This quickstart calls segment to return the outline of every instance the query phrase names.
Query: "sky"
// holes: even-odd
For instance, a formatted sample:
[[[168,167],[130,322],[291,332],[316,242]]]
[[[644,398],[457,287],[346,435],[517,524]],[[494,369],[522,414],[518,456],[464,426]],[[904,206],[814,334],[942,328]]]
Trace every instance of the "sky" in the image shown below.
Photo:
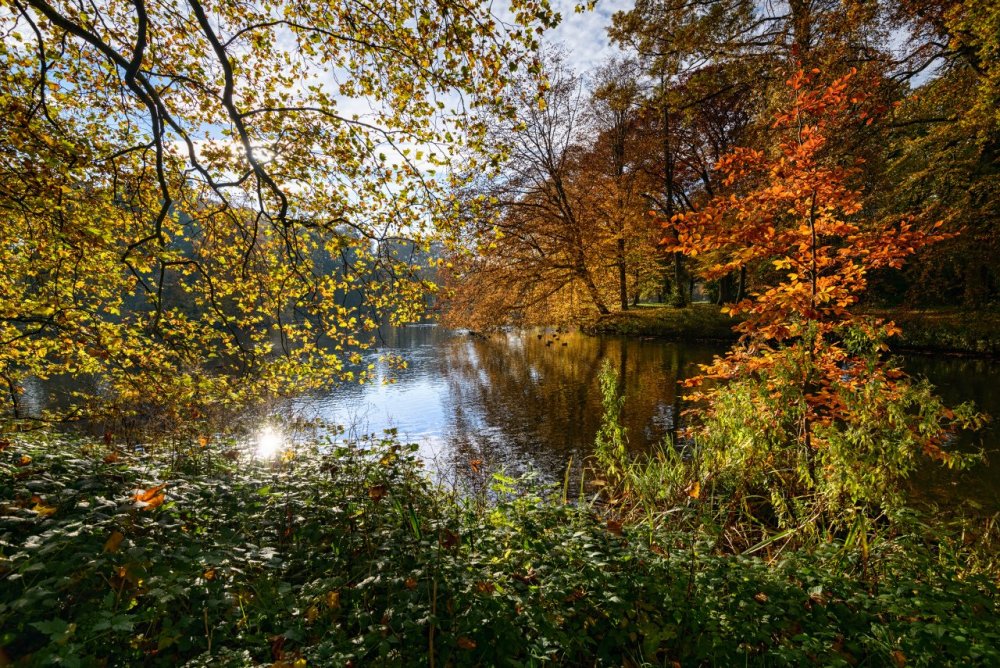
[[[552,0],[552,5],[562,16],[562,21],[558,27],[546,35],[545,42],[551,45],[563,45],[566,50],[567,59],[577,72],[582,74],[592,69],[610,56],[620,52],[609,43],[606,29],[610,25],[612,15],[618,11],[629,9],[634,5],[634,0],[599,0],[594,10],[577,14],[574,9],[580,0]]]

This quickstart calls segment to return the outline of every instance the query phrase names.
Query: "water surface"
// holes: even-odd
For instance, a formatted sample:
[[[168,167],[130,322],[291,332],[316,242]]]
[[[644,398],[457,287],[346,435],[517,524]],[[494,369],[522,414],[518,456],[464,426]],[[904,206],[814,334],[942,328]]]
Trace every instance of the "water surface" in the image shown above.
[[[641,450],[663,442],[679,420],[678,381],[697,374],[699,366],[725,350],[725,345],[667,342],[662,340],[533,331],[503,333],[484,338],[429,325],[388,330],[380,349],[406,359],[407,369],[390,369],[373,351],[366,362],[376,363],[377,383],[345,386],[296,400],[297,413],[344,425],[358,435],[396,428],[403,440],[420,443],[421,453],[440,476],[466,478],[473,469],[518,474],[534,470],[547,480],[562,480],[571,457],[577,465],[591,453],[602,415],[598,378],[602,364],[607,360],[617,371],[626,400],[622,418],[633,450]],[[903,359],[909,373],[928,377],[950,405],[971,400],[988,413],[1000,416],[1000,362],[985,359],[912,355]],[[949,504],[964,503],[1000,510],[1000,468],[983,465],[962,473],[930,467],[915,477],[918,493],[928,500]],[[1000,434],[994,421],[979,433],[960,436],[960,448],[983,449],[1000,458]]]

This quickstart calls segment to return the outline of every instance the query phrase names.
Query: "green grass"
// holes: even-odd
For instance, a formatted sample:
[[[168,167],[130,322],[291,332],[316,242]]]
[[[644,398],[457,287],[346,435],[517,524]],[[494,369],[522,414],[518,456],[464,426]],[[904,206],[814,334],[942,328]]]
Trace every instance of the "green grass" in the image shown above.
[[[889,309],[866,311],[869,315],[894,320],[902,330],[902,334],[889,343],[897,349],[999,356],[1000,352],[1000,313],[994,311],[922,310]],[[704,340],[731,341],[738,338],[731,328],[736,321],[722,312],[715,304],[697,303],[681,309],[655,304],[641,304],[627,311],[615,312],[600,318],[583,328],[587,333],[653,337],[674,340]]]
[[[681,309],[660,305],[642,304],[627,311],[615,312],[600,318],[583,329],[589,333],[596,334],[617,334],[631,336],[646,336],[676,340],[711,340],[728,341],[735,340],[736,334],[731,330],[735,320],[721,312],[721,308],[713,304],[697,303]]]

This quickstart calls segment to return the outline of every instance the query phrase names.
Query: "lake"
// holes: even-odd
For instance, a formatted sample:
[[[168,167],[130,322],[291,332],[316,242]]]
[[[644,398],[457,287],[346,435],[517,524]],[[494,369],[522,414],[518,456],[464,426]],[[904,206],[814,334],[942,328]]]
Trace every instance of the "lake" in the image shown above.
[[[350,385],[296,399],[291,406],[297,415],[343,425],[353,434],[379,433],[394,427],[403,440],[420,444],[420,454],[440,479],[467,482],[485,472],[502,471],[515,475],[533,471],[545,480],[562,481],[572,459],[571,479],[579,481],[580,464],[591,452],[602,414],[598,382],[599,372],[606,359],[620,373],[620,386],[626,397],[623,419],[632,449],[639,451],[664,441],[675,425],[682,406],[678,396],[678,381],[697,374],[699,366],[726,349],[723,344],[666,342],[661,340],[533,331],[500,333],[485,338],[429,325],[387,330],[379,350],[406,359],[407,369],[392,369],[372,352],[366,362],[375,362],[378,383]],[[909,374],[927,377],[950,404],[973,400],[981,410],[1000,417],[1000,361],[966,357],[907,355],[902,359]],[[930,465],[914,478],[917,495],[929,501],[1000,511],[1000,467],[983,464],[961,473]],[[1000,454],[1000,432],[995,420],[978,433],[959,435],[959,448],[984,450],[996,460]]]

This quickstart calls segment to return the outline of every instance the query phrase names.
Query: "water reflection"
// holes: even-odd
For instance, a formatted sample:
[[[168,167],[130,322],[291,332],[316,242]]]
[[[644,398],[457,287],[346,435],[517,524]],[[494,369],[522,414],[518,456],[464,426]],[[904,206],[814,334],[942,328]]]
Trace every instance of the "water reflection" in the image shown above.
[[[285,440],[281,432],[271,425],[264,425],[258,431],[254,439],[254,455],[261,459],[272,459],[277,456],[283,447]]]
[[[697,373],[697,367],[725,348],[704,344],[538,332],[506,333],[484,338],[428,326],[386,331],[382,350],[404,357],[409,367],[397,371],[377,362],[378,380],[395,383],[339,387],[333,392],[303,397],[295,403],[298,413],[340,424],[359,435],[396,427],[404,440],[420,443],[421,454],[439,477],[469,483],[500,468],[515,474],[533,470],[552,482],[562,480],[570,457],[577,466],[590,452],[602,416],[597,376],[606,359],[619,371],[620,390],[628,397],[622,414],[632,449],[640,450],[662,441],[676,426],[679,409],[678,382]],[[949,404],[972,400],[986,412],[1000,417],[1000,362],[950,357],[911,356],[903,360],[909,373],[929,377]],[[915,484],[926,499],[952,503],[955,499],[1000,510],[1000,467],[983,467],[960,474],[931,466],[917,475]],[[996,451],[1000,441],[996,420],[981,433],[961,436],[960,447]],[[364,364],[378,359],[374,352]]]
[[[628,397],[623,416],[632,447],[639,450],[661,441],[675,427],[678,410],[677,381],[697,372],[697,364],[709,362],[718,347],[545,332],[506,333],[483,339],[430,326],[388,331],[383,349],[404,356],[409,367],[396,373],[378,363],[379,380],[395,379],[393,384],[339,388],[330,394],[312,396],[297,402],[297,409],[362,433],[397,427],[402,438],[420,443],[422,455],[435,462],[435,468],[461,474],[471,462],[480,462],[473,468],[521,473],[533,468],[552,480],[561,479],[570,456],[578,463],[590,452],[602,416],[597,378],[604,360],[610,360],[619,373],[621,389]]]
[[[961,434],[957,446],[967,451],[985,451],[986,462],[964,472],[950,471],[938,466],[927,466],[914,477],[914,485],[922,497],[932,502],[949,505],[959,502],[975,510],[1000,511],[1000,360],[935,355],[910,355],[904,359],[904,367],[910,374],[928,378],[935,386],[937,392],[949,406],[972,400],[978,409],[992,418],[979,432]]]

